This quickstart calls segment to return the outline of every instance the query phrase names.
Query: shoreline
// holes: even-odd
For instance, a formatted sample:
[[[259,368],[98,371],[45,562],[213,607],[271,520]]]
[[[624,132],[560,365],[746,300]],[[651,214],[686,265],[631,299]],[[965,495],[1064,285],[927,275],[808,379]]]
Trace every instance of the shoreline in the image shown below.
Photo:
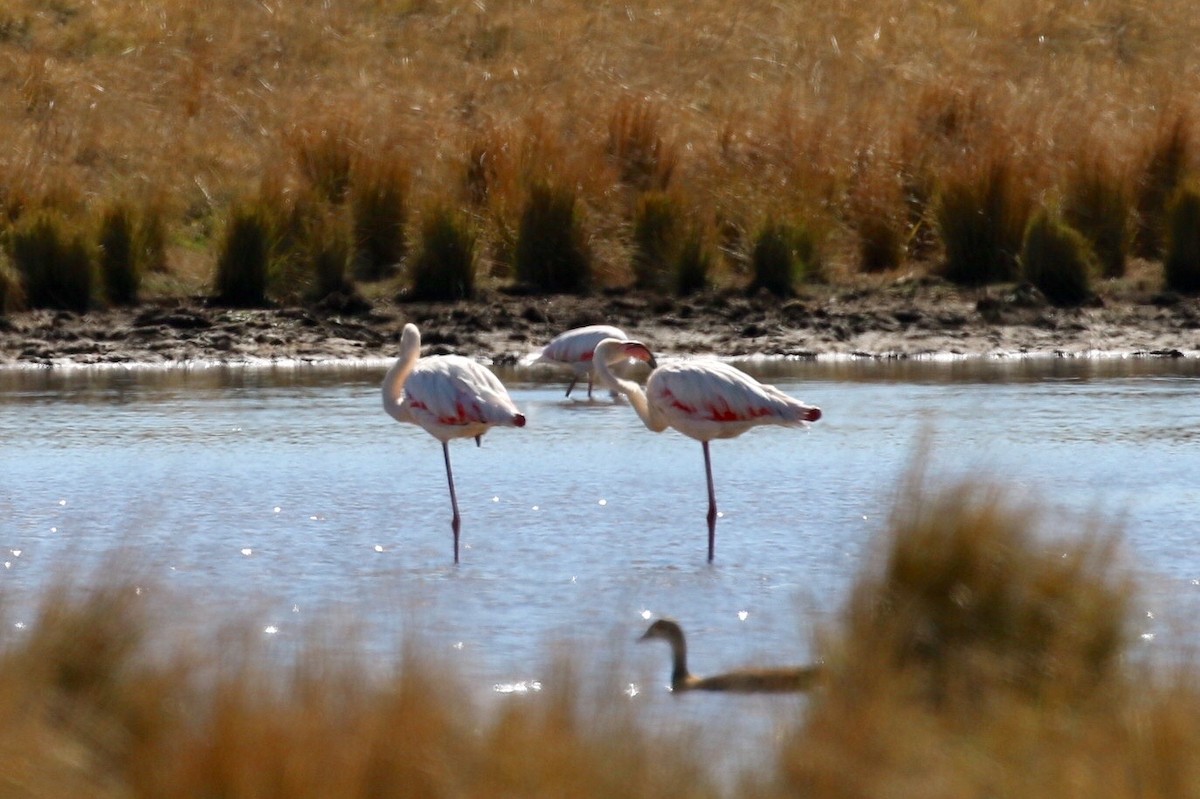
[[[621,291],[589,295],[515,296],[493,291],[459,303],[343,302],[340,307],[248,309],[217,308],[201,298],[151,300],[137,306],[79,314],[42,310],[0,316],[0,368],[66,368],[80,366],[162,367],[384,364],[395,357],[403,323],[413,321],[421,328],[425,354],[457,353],[497,365],[521,364],[559,332],[591,323],[614,324],[665,356],[710,355],[731,359],[786,358],[832,361],[926,361],[1050,359],[1200,358],[1200,305],[1193,297],[1101,298],[1088,308],[1052,308],[1020,287],[963,290],[937,280],[919,279],[872,289],[829,287],[790,300],[728,291],[681,299]]]

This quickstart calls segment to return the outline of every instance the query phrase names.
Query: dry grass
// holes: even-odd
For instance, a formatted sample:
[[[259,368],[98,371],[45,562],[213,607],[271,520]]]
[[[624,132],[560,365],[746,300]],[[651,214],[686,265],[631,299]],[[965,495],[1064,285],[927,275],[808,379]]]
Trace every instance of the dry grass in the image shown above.
[[[1190,656],[1173,665],[1148,661],[1132,653],[1133,586],[1119,556],[1119,536],[1096,523],[1055,536],[1048,518],[994,488],[965,485],[930,493],[917,477],[901,499],[875,561],[857,583],[841,620],[823,636],[831,680],[785,748],[771,794],[843,797],[913,796],[930,797],[1185,797],[1200,794],[1200,723],[1200,674]]]
[[[721,795],[729,785],[673,725],[646,724],[635,703],[611,701],[618,680],[605,679],[599,692],[565,666],[547,680],[548,690],[485,709],[476,704],[448,668],[413,641],[389,670],[362,658],[341,625],[314,626],[294,657],[264,648],[262,637],[226,630],[205,641],[181,634],[177,607],[154,585],[116,579],[107,567],[97,588],[59,587],[44,595],[37,618],[23,629],[0,625],[0,794],[7,796],[179,797],[310,797],[445,796],[700,797]],[[735,779],[736,795],[750,797],[1189,797],[1200,792],[1200,668],[1191,656],[1152,661],[1132,651],[1134,591],[1114,530],[1087,524],[1050,536],[1050,519],[995,488],[970,484],[932,489],[917,469],[839,617],[818,636],[827,676],[778,748],[774,767]]]
[[[1003,145],[1012,148],[1017,181],[1035,198],[1063,183],[1069,165],[1092,157],[1099,141],[1116,174],[1147,174],[1142,187],[1152,205],[1162,185],[1163,136],[1178,130],[1171,168],[1193,169],[1200,77],[1200,19],[1186,0],[1004,3],[738,3],[606,4],[358,0],[203,4],[11,0],[0,15],[0,141],[0,209],[9,217],[48,203],[72,212],[120,196],[158,195],[177,246],[172,262],[188,272],[186,242],[214,250],[212,239],[230,205],[258,191],[259,176],[277,169],[336,203],[345,199],[356,163],[363,157],[401,162],[410,178],[413,208],[434,200],[472,205],[485,225],[480,235],[500,277],[524,193],[537,182],[574,186],[583,205],[601,276],[611,283],[629,281],[628,230],[638,190],[667,186],[712,217],[744,231],[757,229],[767,217],[803,217],[828,234],[821,247],[834,261],[856,269],[859,230],[871,238],[867,263],[893,258],[898,223],[912,245],[921,243],[923,215],[945,168]],[[887,225],[863,224],[863,209],[876,209]],[[878,174],[903,176],[903,193]],[[936,251],[909,246],[926,258]]]

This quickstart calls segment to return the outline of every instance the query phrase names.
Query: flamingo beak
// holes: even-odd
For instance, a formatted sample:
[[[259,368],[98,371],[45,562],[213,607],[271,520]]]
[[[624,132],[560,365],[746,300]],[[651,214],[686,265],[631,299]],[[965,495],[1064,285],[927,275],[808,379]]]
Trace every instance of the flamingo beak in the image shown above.
[[[822,412],[819,408],[814,407],[810,408],[804,421],[811,422],[818,421],[822,416]]]
[[[657,362],[649,348],[640,342],[629,342],[624,348],[625,356],[644,361],[653,369],[657,368]]]

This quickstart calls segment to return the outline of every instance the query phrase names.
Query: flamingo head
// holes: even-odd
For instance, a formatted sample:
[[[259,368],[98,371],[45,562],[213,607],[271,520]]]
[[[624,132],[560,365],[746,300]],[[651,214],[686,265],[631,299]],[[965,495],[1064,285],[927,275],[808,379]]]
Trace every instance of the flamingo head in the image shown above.
[[[593,358],[611,365],[630,359],[645,361],[652,369],[657,367],[656,360],[647,346],[640,341],[630,340],[621,340],[609,338],[603,340],[596,345]]]
[[[421,337],[417,326],[410,322],[404,325],[401,336],[400,344],[401,352],[419,352],[421,344]]]
[[[807,412],[803,421],[812,422],[818,421],[822,416],[822,411],[816,407],[810,407]]]

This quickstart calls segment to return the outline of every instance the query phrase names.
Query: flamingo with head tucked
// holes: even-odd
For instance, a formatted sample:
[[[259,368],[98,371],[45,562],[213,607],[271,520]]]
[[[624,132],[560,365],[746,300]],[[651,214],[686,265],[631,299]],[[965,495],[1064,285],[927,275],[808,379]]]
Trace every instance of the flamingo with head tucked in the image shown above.
[[[383,409],[397,421],[419,425],[442,443],[453,514],[454,562],[459,563],[460,514],[457,503],[448,443],[453,438],[475,438],[478,446],[482,436],[493,426],[523,427],[526,421],[500,381],[491,371],[477,362],[461,356],[445,355],[420,358],[420,335],[416,326],[410,323],[403,328],[399,357],[386,374],[382,384]]]
[[[763,384],[728,364],[712,359],[686,361],[658,366],[650,350],[641,342],[609,338],[598,343],[594,351],[593,362],[599,380],[613,391],[625,395],[647,428],[656,433],[670,427],[701,442],[704,455],[708,494],[708,561],[713,561],[717,515],[709,442],[714,439],[735,437],[758,425],[802,426],[821,418],[821,409],[800,402],[773,386]],[[645,360],[652,368],[644,390],[635,382],[615,377],[609,365],[627,358]]]
[[[566,366],[572,369],[573,377],[565,392],[568,398],[579,379],[586,376],[588,381],[588,398],[591,399],[595,372],[592,361],[596,344],[607,338],[622,340],[628,340],[626,333],[616,327],[608,325],[590,325],[569,330],[555,337],[541,352],[535,363],[545,363]]]

